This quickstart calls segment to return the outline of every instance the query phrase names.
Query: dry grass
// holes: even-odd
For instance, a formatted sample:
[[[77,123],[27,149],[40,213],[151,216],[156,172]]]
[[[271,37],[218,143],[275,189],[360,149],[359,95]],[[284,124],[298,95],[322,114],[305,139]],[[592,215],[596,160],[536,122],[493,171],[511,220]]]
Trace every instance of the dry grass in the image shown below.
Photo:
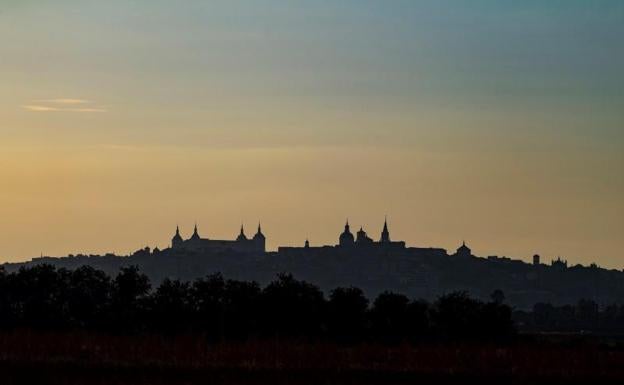
[[[374,345],[361,345],[350,347],[321,343],[300,343],[289,341],[272,340],[216,344],[207,343],[201,336],[116,336],[80,333],[47,333],[20,331],[0,334],[0,363],[5,370],[5,383],[16,383],[33,369],[40,373],[51,373],[45,377],[63,384],[96,383],[95,373],[121,376],[118,382],[109,377],[105,383],[199,383],[212,376],[212,382],[220,382],[215,379],[239,379],[231,383],[247,383],[280,373],[288,379],[287,383],[317,384],[329,378],[331,383],[342,383],[357,379],[357,383],[388,383],[414,379],[449,382],[453,379],[513,379],[517,384],[524,379],[529,383],[596,379],[617,381],[624,379],[624,351],[604,349],[594,344],[567,346],[560,344],[521,343],[505,347],[490,345],[460,344],[428,344],[416,346],[404,345],[393,347]],[[140,373],[152,379],[144,381],[136,377]]]

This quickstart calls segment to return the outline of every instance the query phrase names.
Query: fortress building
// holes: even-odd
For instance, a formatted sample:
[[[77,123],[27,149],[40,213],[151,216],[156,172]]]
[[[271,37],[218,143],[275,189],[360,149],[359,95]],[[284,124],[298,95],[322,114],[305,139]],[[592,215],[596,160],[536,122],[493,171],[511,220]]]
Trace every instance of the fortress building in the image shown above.
[[[171,241],[171,248],[175,250],[182,250],[196,252],[227,252],[250,253],[265,253],[265,247],[266,239],[261,230],[260,223],[256,233],[251,239],[245,235],[243,226],[241,224],[240,232],[235,240],[217,240],[205,238],[201,238],[198,232],[197,224],[195,225],[193,234],[189,239],[185,240],[180,235],[179,227],[176,227],[176,232]]]
[[[326,250],[331,249],[335,249],[348,254],[352,252],[357,254],[368,251],[372,252],[376,250],[381,251],[395,250],[393,251],[405,250],[406,246],[404,241],[391,241],[387,221],[385,220],[379,241],[374,241],[361,226],[355,235],[351,233],[349,221],[347,220],[343,231],[338,238],[338,244],[334,246],[329,246],[311,247],[308,241],[305,242],[304,247],[279,247],[277,252],[294,252],[298,251],[307,252],[314,252],[320,249]]]
[[[341,248],[362,247],[368,248],[377,247],[400,249],[405,249],[405,242],[401,241],[391,241],[387,221],[385,219],[379,242],[375,242],[372,238],[370,238],[361,226],[355,237],[353,235],[350,231],[350,226],[348,220],[346,223],[343,231],[339,237],[339,242],[337,246]]]

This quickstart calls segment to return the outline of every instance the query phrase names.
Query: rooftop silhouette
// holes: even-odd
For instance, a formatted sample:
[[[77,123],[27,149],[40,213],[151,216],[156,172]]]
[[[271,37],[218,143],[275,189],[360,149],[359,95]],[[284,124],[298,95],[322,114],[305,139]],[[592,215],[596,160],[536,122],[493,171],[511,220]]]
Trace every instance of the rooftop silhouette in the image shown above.
[[[413,246],[392,238],[390,224],[386,218],[380,225],[379,236],[373,239],[361,225],[354,236],[348,219],[337,234],[335,244],[313,245],[308,238],[301,241],[301,246],[281,246],[275,251],[266,251],[266,238],[259,223],[253,236],[247,236],[243,223],[231,239],[214,239],[201,233],[197,222],[190,236],[185,237],[179,226],[175,228],[170,247],[163,249],[145,247],[126,257],[120,257],[111,254],[103,256],[71,255],[64,258],[40,257],[26,263],[4,264],[7,271],[14,271],[21,266],[50,263],[60,267],[76,268],[88,264],[113,274],[122,266],[138,265],[155,283],[167,278],[193,279],[218,272],[238,278],[267,282],[278,273],[289,272],[300,278],[319,283],[323,289],[341,285],[361,287],[367,295],[373,296],[385,290],[393,290],[417,297],[429,299],[454,290],[465,290],[477,298],[486,299],[492,291],[499,289],[504,291],[510,303],[519,307],[529,307],[538,302],[550,302],[554,304],[576,303],[580,298],[591,298],[600,303],[619,302],[624,298],[624,272],[603,269],[594,264],[587,266],[569,266],[566,260],[558,257],[545,265],[539,255],[533,255],[531,264],[503,256],[477,257],[465,241],[461,242],[455,252],[450,253],[444,248]]]

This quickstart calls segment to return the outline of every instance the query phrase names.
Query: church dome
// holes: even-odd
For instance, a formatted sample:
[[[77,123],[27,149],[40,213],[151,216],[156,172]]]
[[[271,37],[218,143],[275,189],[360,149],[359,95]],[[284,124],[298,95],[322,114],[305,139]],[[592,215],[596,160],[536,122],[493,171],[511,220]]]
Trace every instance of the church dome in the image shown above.
[[[363,229],[363,227],[362,226],[358,232],[357,231],[356,243],[361,245],[362,244],[369,244],[373,242],[372,240]]]
[[[346,222],[344,231],[340,234],[339,239],[339,244],[342,245],[346,245],[353,244],[354,242],[354,237],[352,233],[350,231],[350,227],[348,221]]]

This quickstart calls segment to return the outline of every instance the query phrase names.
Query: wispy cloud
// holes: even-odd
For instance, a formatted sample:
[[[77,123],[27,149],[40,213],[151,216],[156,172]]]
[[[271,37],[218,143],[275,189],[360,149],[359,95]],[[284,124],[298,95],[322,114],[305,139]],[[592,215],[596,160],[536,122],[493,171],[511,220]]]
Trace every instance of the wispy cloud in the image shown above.
[[[25,110],[35,112],[81,112],[85,113],[94,112],[107,112],[107,108],[103,106],[98,105],[91,101],[86,99],[66,98],[56,98],[54,99],[50,99],[36,100],[32,102],[34,104],[28,104],[20,106]]]
[[[54,107],[37,105],[23,105],[22,108],[23,108],[30,111],[41,112],[55,111],[59,111],[59,109]]]
[[[102,107],[99,107],[95,108],[69,108],[63,109],[63,111],[82,112],[107,112],[107,109]]]
[[[55,99],[46,99],[40,100],[37,102],[46,103],[57,104],[68,105],[85,104],[89,104],[92,102],[89,100],[84,99],[66,98],[57,98]]]

